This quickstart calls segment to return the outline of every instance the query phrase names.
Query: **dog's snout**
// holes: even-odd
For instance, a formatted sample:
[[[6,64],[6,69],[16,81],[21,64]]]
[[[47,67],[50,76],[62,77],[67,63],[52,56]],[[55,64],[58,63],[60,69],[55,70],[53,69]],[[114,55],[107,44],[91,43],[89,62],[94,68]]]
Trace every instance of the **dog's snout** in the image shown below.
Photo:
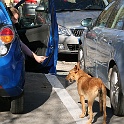
[[[74,83],[76,80],[71,79],[71,77],[66,77],[66,81],[68,81],[70,83]]]
[[[66,81],[70,82],[71,79],[68,77],[66,77]]]
[[[72,83],[75,83],[77,81],[75,80],[70,79],[71,84]]]
[[[66,77],[66,81],[67,79],[69,83],[74,83],[76,81],[74,77],[73,73],[69,73]]]

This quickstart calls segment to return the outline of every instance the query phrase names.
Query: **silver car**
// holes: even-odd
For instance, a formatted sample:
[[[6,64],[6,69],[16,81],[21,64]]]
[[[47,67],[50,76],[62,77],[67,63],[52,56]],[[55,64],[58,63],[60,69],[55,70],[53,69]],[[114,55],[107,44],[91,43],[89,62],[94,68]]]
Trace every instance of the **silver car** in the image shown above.
[[[81,63],[81,67],[88,73],[93,76],[101,78],[103,81],[110,94],[110,100],[113,111],[115,115],[119,115],[120,116],[124,115],[124,1],[122,0],[116,0],[109,4],[100,15],[97,19],[95,23],[92,22],[92,19],[88,18],[82,21],[82,25],[87,27],[87,29],[86,29],[81,37],[81,43],[78,55],[78,59]]]
[[[108,1],[106,0],[71,0],[54,0],[55,4],[56,14],[58,26],[59,39],[59,43],[58,48],[59,48],[58,52],[62,54],[78,54],[79,43],[80,41],[80,37],[82,34],[85,28],[81,24],[81,20],[87,17],[88,18],[93,18],[94,21],[97,17],[98,17],[100,13],[105,7],[108,3]]]

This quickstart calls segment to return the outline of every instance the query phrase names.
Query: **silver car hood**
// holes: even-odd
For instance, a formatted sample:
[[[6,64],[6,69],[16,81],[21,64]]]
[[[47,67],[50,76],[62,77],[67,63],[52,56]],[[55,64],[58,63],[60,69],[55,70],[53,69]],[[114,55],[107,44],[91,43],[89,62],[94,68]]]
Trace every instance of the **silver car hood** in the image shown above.
[[[102,11],[92,11],[94,10],[90,11],[86,10],[87,11],[74,11],[68,12],[70,11],[56,13],[57,21],[58,25],[64,26],[64,27],[68,28],[72,27],[70,28],[75,27],[80,27],[81,25],[81,20],[87,18],[91,18],[96,19],[100,13]]]

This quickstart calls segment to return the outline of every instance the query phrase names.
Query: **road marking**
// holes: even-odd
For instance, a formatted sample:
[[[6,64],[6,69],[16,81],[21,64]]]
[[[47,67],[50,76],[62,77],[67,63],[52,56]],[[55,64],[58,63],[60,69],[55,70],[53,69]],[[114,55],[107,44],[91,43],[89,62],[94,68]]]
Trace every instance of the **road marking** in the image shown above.
[[[56,76],[54,75],[49,74],[45,74],[46,77],[50,83],[57,94],[67,109],[71,115],[74,119],[76,123],[77,124],[84,124],[88,121],[87,117],[83,118],[79,118],[79,114],[82,112],[80,108],[79,107],[72,98],[67,91],[63,86]]]

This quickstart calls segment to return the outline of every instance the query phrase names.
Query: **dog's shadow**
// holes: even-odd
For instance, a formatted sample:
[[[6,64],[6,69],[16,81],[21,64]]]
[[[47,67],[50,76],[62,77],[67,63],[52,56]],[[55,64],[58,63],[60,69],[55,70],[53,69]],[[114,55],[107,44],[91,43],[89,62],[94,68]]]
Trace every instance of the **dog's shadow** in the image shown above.
[[[96,114],[95,115],[92,123],[98,122],[97,121],[102,115],[102,120],[103,118],[103,113],[100,112],[99,103],[99,102],[95,100],[93,106],[93,113],[96,112]],[[108,113],[110,114],[107,114],[106,123],[107,124],[109,124],[110,120],[113,115],[112,109],[111,108],[106,106],[106,113]]]
[[[93,104],[93,113],[96,113],[94,117],[93,118],[93,122],[92,123],[98,122],[96,121],[102,116],[101,120],[102,118],[103,120],[103,113],[100,112],[99,103],[99,102],[95,100]],[[109,124],[111,118],[114,114],[111,108],[106,106],[106,113],[108,113],[110,114],[107,114],[106,123],[107,124]],[[89,101],[85,100],[87,111],[87,115],[85,116],[90,116],[88,114],[88,110],[87,106],[88,102]],[[81,102],[77,102],[80,103],[81,105]]]

